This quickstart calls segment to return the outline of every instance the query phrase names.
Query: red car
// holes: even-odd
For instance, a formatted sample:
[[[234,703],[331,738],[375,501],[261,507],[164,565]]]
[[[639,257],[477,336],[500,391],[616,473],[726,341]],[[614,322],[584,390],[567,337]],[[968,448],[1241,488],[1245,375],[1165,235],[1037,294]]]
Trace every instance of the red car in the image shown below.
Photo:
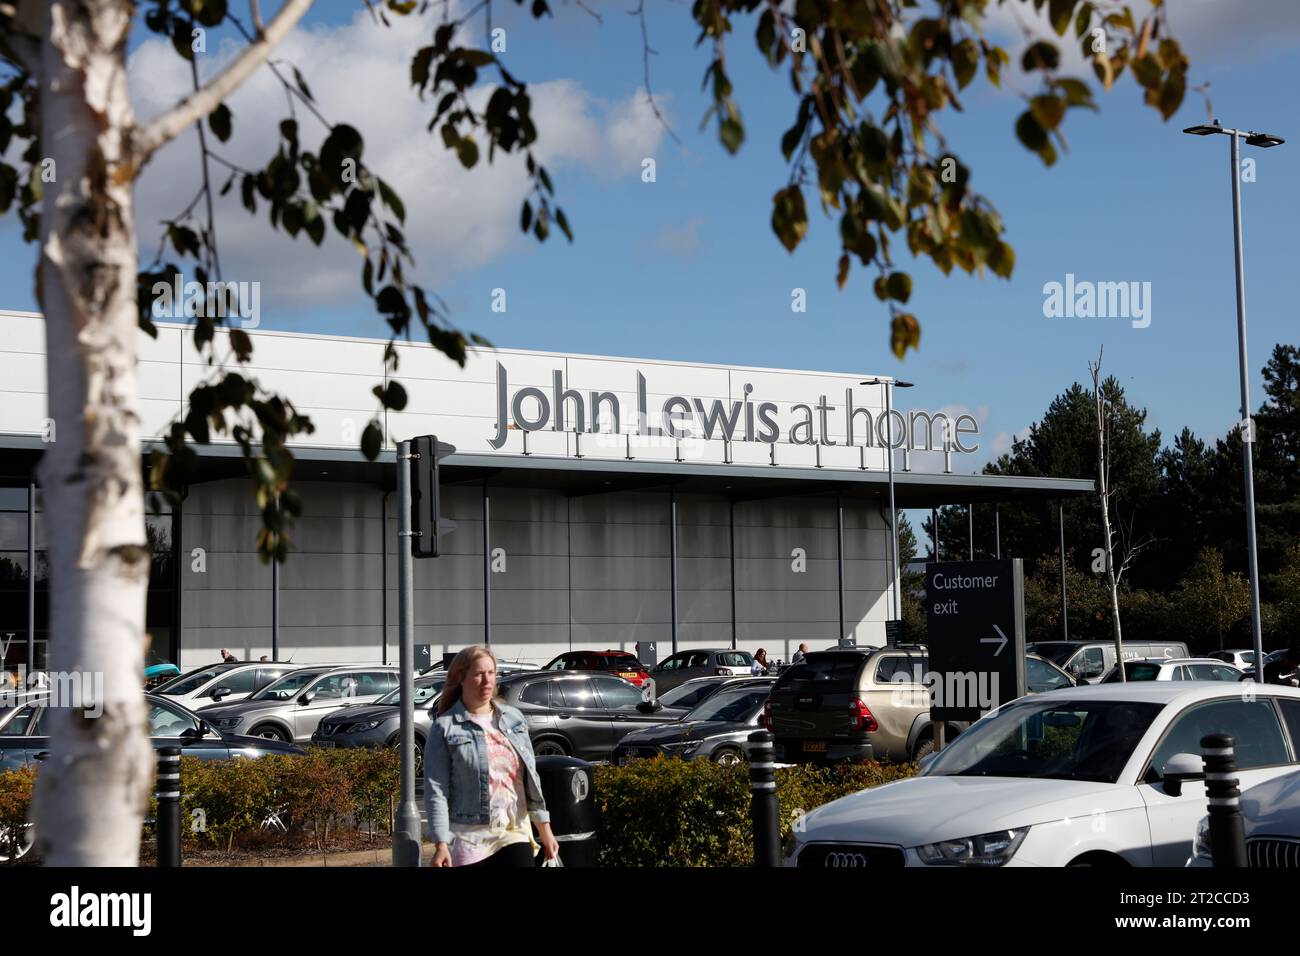
[[[649,676],[649,670],[630,652],[614,650],[602,651],[574,651],[559,655],[546,665],[542,670],[553,671],[597,671],[614,674],[640,687]]]

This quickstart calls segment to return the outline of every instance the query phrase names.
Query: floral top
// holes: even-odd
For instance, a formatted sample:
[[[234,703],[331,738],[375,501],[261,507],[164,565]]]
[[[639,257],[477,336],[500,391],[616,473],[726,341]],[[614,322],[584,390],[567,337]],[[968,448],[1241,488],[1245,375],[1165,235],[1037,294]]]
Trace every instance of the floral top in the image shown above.
[[[533,840],[529,819],[523,770],[518,754],[498,726],[498,719],[495,711],[490,715],[469,714],[469,718],[482,727],[486,735],[489,767],[489,822],[485,824],[452,824],[452,866],[460,866],[480,862],[506,846],[517,843],[529,843],[537,851],[538,847]]]

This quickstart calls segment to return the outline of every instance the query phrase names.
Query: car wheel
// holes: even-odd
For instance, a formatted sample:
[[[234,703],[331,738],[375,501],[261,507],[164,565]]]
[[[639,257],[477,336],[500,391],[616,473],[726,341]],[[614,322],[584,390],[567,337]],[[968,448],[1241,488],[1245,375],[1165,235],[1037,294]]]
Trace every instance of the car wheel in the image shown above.
[[[423,765],[425,741],[418,733],[414,738],[414,775],[417,779],[423,777]],[[400,755],[401,740],[400,733],[392,736],[387,742],[387,746]]]
[[[35,833],[32,824],[24,824],[22,828],[22,832],[17,836],[16,847],[11,846],[13,835],[8,827],[0,827],[0,863],[12,862],[22,858],[29,852],[34,843]],[[13,850],[13,856],[8,854]]]
[[[718,765],[727,766],[733,766],[742,763],[744,760],[743,754],[737,749],[733,747],[722,747],[715,751],[711,756],[711,760]]]
[[[288,735],[279,728],[273,725],[260,725],[250,730],[250,736],[279,741],[287,743],[290,742]]]
[[[912,754],[912,761],[916,762],[934,752],[934,742],[933,737],[927,737],[918,742]]]
[[[569,752],[566,746],[562,741],[551,738],[547,738],[538,741],[533,744],[534,755],[537,757],[546,756],[569,756]]]

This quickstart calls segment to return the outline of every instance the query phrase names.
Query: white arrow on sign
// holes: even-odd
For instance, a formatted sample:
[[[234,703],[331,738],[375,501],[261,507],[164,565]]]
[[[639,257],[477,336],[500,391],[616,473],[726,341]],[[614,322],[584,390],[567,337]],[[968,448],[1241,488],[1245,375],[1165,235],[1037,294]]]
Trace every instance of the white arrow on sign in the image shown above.
[[[993,656],[998,656],[1005,647],[1009,640],[1001,630],[999,626],[995,624],[993,626],[1000,637],[994,638],[986,638],[980,639],[980,643],[998,643],[999,645],[995,651]]]

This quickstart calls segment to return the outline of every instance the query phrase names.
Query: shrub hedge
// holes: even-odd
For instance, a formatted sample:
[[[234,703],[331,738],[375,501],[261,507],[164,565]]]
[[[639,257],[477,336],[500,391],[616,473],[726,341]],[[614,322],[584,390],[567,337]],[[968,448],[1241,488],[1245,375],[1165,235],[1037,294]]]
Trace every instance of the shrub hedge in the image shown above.
[[[600,817],[600,860],[606,866],[747,866],[753,863],[748,764],[721,766],[708,761],[685,761],[663,756],[619,766],[597,767],[594,790]],[[777,793],[783,839],[800,814],[859,790],[915,775],[915,765],[867,763],[826,766],[800,765],[776,770]]]
[[[319,851],[332,832],[350,828],[391,833],[400,775],[398,756],[393,750],[323,750],[309,747],[308,756],[273,756],[252,760],[213,761],[182,757],[182,832],[188,847],[215,846],[231,851],[241,837],[260,834],[259,842],[300,840],[302,831],[311,833]],[[601,864],[608,866],[746,866],[752,864],[748,765],[724,767],[709,762],[660,757],[619,767],[596,767],[595,795],[600,821]],[[914,774],[915,766],[868,763],[827,767],[803,766],[779,769],[776,774],[783,838],[799,814],[845,795]],[[20,834],[30,803],[35,771],[24,769],[0,774],[0,836]],[[156,816],[156,802],[150,797],[148,820]]]

